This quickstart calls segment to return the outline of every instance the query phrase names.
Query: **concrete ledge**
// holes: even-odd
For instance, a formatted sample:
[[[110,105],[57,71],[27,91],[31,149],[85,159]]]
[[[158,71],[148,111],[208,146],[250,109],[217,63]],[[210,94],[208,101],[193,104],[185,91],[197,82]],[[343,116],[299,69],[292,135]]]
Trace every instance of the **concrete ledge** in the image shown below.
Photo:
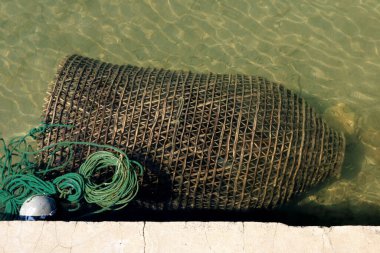
[[[0,222],[0,248],[5,252],[89,252],[93,253],[100,252],[166,252],[193,252],[285,252],[342,252],[346,253],[353,252],[380,252],[380,227],[347,226],[337,227],[291,227],[277,223],[233,222],[29,222],[13,221],[11,222]]]

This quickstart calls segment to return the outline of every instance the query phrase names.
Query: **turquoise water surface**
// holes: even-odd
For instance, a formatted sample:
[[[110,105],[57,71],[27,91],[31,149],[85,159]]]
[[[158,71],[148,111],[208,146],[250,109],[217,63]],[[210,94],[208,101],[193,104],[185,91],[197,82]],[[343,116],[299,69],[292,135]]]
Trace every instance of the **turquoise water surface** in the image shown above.
[[[334,127],[345,132],[348,142],[345,165],[340,179],[312,192],[286,207],[285,211],[310,215],[329,222],[340,224],[380,224],[380,0],[352,1],[347,0],[287,1],[196,1],[100,1],[1,0],[0,5],[0,134],[7,138],[24,133],[38,124],[47,87],[54,77],[57,65],[65,55],[76,53],[114,63],[188,70],[199,72],[238,73],[260,75],[283,84],[305,98]]]

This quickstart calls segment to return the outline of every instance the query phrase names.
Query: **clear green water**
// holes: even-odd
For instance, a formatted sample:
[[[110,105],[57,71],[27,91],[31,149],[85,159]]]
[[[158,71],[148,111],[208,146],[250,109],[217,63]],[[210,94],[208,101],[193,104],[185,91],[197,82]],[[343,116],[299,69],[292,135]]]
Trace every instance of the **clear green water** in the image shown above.
[[[288,213],[306,214],[328,223],[345,224],[380,224],[380,0],[352,1],[348,0],[286,1],[281,0],[263,1],[105,1],[59,1],[1,0],[0,5],[0,135],[7,137],[22,134],[32,127],[38,124],[47,85],[53,79],[57,64],[65,55],[76,53],[114,63],[188,70],[200,72],[239,73],[261,75],[278,82],[300,94],[321,113],[325,114],[327,122],[348,133],[349,144],[341,179],[312,192],[284,209]]]

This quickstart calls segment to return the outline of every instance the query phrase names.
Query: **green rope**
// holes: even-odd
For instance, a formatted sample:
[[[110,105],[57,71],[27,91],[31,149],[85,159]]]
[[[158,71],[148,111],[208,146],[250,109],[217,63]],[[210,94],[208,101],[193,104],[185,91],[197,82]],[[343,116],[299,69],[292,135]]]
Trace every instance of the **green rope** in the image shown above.
[[[0,202],[4,207],[4,213],[3,218],[8,219],[15,217],[18,213],[19,208],[24,202],[28,198],[33,195],[42,194],[51,195],[55,195],[56,191],[54,185],[50,182],[46,182],[37,177],[33,175],[25,174],[16,174],[8,176],[3,180],[2,185],[0,192]]]
[[[82,200],[84,192],[85,185],[83,177],[80,174],[76,173],[68,173],[66,174],[58,177],[53,180],[53,184],[54,184],[56,188],[58,193],[60,194],[59,197],[60,198],[66,199],[77,207],[69,209],[69,211],[75,211],[79,209],[80,207],[80,201]]]
[[[87,142],[60,142],[46,146],[38,150],[33,150],[26,140],[29,138],[36,139],[38,135],[53,127],[63,127],[70,128],[73,126],[67,125],[44,125],[31,129],[27,135],[10,139],[8,146],[4,139],[0,137],[0,143],[1,147],[0,154],[0,209],[4,210],[4,215],[0,219],[9,219],[15,217],[24,201],[31,196],[39,194],[55,195],[70,202],[75,207],[68,210],[75,211],[80,208],[80,203],[83,198],[89,203],[96,204],[102,208],[92,213],[97,213],[109,210],[118,210],[126,206],[136,195],[139,189],[137,176],[143,174],[143,168],[141,164],[135,161],[129,159],[125,152],[115,147],[108,145],[103,145]],[[64,169],[72,160],[74,156],[73,145],[82,145],[111,150],[115,152],[101,151],[96,152],[90,155],[87,159],[80,167],[77,173],[68,173],[56,178],[51,182],[41,180],[38,175],[44,175],[49,172]],[[92,176],[100,173],[102,169],[108,169],[114,166],[114,172],[110,182],[95,183],[92,179]],[[58,166],[53,166],[54,158],[54,154],[63,148],[68,148],[68,157],[64,163]],[[37,163],[33,161],[34,157],[45,151],[49,151],[49,157],[46,168],[43,169],[39,168]]]
[[[129,160],[128,157],[118,157],[113,153],[102,151],[91,154],[84,163],[79,167],[79,173],[84,176],[86,182],[85,185],[85,193],[84,198],[89,203],[94,203],[102,207],[102,209],[95,212],[100,212],[111,209],[118,210],[124,207],[136,196],[138,189],[138,182],[136,173],[132,173],[137,170],[142,171],[142,166],[137,162]],[[91,180],[91,176],[110,166],[115,168],[111,181],[98,184]]]

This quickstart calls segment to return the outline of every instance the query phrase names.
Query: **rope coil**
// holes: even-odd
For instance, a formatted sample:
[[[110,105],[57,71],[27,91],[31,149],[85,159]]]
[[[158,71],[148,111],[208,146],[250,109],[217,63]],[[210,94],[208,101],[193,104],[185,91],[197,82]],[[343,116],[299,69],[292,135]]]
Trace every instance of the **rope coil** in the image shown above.
[[[104,208],[96,212],[100,212],[104,210],[109,210],[112,206],[114,210],[118,210],[124,207],[136,196],[138,189],[138,185],[137,174],[135,173],[136,169],[142,171],[142,167],[139,163],[130,160],[126,157],[118,158],[115,154],[104,151],[99,151],[89,156],[79,169],[79,173],[83,176],[86,182],[85,185],[85,192],[84,197],[87,203],[94,203]],[[103,169],[111,166],[115,168],[114,173],[110,182],[105,182],[98,184],[91,180],[91,176]]]
[[[0,214],[0,219],[10,219],[15,217],[24,201],[31,196],[41,194],[56,196],[62,199],[65,199],[75,206],[67,211],[75,211],[79,209],[81,201],[84,197],[87,203],[96,204],[102,208],[92,213],[99,213],[108,210],[118,210],[129,204],[137,194],[139,188],[138,181],[138,175],[142,175],[143,171],[142,165],[136,161],[130,160],[124,152],[116,147],[88,142],[62,142],[50,145],[38,150],[34,151],[27,141],[28,137],[36,139],[39,134],[45,132],[47,128],[56,127],[73,127],[69,125],[46,125],[46,124],[30,130],[28,134],[22,137],[12,138],[8,145],[3,138],[0,138],[0,144],[2,148],[0,152],[0,210],[3,210],[3,215]],[[105,151],[99,151],[92,154],[87,159],[80,167],[77,173],[68,173],[56,178],[51,182],[42,180],[39,176],[40,174],[45,175],[47,172],[59,170],[68,165],[73,156],[73,145],[83,145],[112,150],[116,153]],[[34,157],[42,152],[52,148],[51,157],[63,147],[68,148],[69,152],[67,160],[61,165],[53,167],[53,159],[50,159],[45,169],[37,171],[38,164],[32,161]],[[97,183],[90,179],[95,173],[99,173],[102,169],[114,167],[114,173],[110,182],[105,182]]]

